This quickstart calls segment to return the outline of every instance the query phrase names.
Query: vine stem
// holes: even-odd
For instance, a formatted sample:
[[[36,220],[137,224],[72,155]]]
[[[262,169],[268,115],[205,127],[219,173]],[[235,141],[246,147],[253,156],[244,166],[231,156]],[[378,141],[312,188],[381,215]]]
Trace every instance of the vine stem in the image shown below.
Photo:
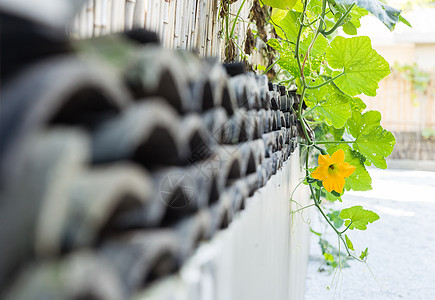
[[[307,86],[307,89],[318,89],[330,83],[331,82],[332,82],[346,73],[343,72],[334,77],[329,79],[321,84],[314,86]]]
[[[261,75],[264,75],[265,74],[272,69],[274,65],[278,63],[279,59],[279,58],[274,61],[276,62],[274,62],[265,69],[265,71],[263,71]]]
[[[314,143],[318,145],[325,144],[350,144],[358,142],[356,141],[317,141]]]
[[[301,73],[301,77],[303,82],[304,88],[306,85],[302,67],[300,60],[299,53],[300,43],[302,32],[304,27],[303,25],[307,7],[308,1],[309,0],[304,0],[303,9],[303,11],[301,17],[299,29],[298,33],[297,38],[295,49],[295,54],[297,61],[299,70]]]
[[[322,3],[322,10],[321,14],[319,18],[320,19],[318,27],[314,36],[307,51],[302,65],[301,72],[302,77],[304,76],[303,73],[305,66],[307,60],[314,44],[317,39],[318,36],[321,31],[322,27],[323,27],[326,9],[326,0],[323,0]],[[302,19],[302,23],[303,25],[303,21]],[[305,80],[304,78],[304,82],[305,84]],[[303,26],[299,27],[302,28],[302,27]]]
[[[310,207],[315,206],[315,204],[312,204],[308,205],[304,207],[300,208],[295,211],[291,212],[293,213],[296,213],[300,211]]]
[[[347,16],[348,16],[355,5],[355,3],[353,3],[346,11],[341,17],[334,25],[331,29],[325,32],[322,32],[323,35],[329,35],[333,33],[338,27],[342,25],[343,22]]]
[[[301,100],[299,104],[299,110],[298,108],[297,116],[301,124],[304,134],[305,137],[309,145],[313,145],[314,143],[309,136],[308,133],[302,114],[302,110],[306,88],[305,84],[304,84],[301,96]]]
[[[240,6],[234,21],[232,27],[230,35],[230,36],[232,39],[234,34],[236,23],[236,22],[238,19],[240,15],[242,9],[246,1],[247,0],[243,0],[243,1]]]

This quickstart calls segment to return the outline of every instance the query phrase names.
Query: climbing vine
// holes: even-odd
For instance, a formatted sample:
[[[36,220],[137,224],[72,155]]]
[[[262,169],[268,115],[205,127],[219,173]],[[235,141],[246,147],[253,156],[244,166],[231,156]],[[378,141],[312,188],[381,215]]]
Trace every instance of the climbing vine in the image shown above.
[[[305,162],[305,177],[300,183],[308,185],[313,203],[307,207],[316,207],[322,217],[338,236],[338,250],[321,237],[320,243],[326,262],[333,267],[344,267],[348,258],[363,262],[367,261],[368,247],[358,253],[348,235],[349,230],[366,230],[368,224],[380,219],[377,214],[360,206],[354,206],[338,211],[328,211],[324,204],[340,200],[345,191],[365,191],[371,189],[371,178],[366,168],[371,165],[383,169],[387,168],[386,158],[393,150],[395,143],[394,135],[380,126],[381,114],[377,111],[364,111],[366,105],[357,95],[376,96],[379,82],[390,73],[390,67],[386,60],[372,48],[370,38],[366,36],[356,36],[358,29],[361,25],[360,18],[371,13],[392,31],[399,21],[411,26],[401,15],[401,11],[377,0],[254,0],[255,12],[270,6],[268,18],[274,30],[273,35],[277,38],[264,39],[264,32],[262,38],[278,57],[267,67],[266,72],[278,66],[278,71],[286,77],[279,82],[297,86],[297,93],[300,97],[299,104],[294,107],[302,134],[299,142]],[[346,259],[342,260],[340,249],[344,245]],[[337,34],[339,28],[347,37]],[[310,162],[317,156],[317,165]],[[226,37],[233,38],[232,31]],[[229,42],[227,47],[233,46]]]
[[[380,219],[377,214],[360,206],[355,206],[327,213],[324,202],[342,201],[341,197],[346,190],[365,191],[371,189],[371,178],[365,167],[371,165],[384,170],[387,166],[385,159],[393,150],[395,142],[394,135],[380,126],[381,114],[377,111],[363,111],[367,107],[357,95],[375,96],[379,81],[390,73],[389,63],[372,48],[370,38],[366,36],[344,37],[337,34],[339,27],[348,36],[356,35],[362,17],[370,13],[375,16],[392,31],[399,21],[411,26],[401,15],[401,11],[376,0],[259,0],[262,4],[272,7],[271,22],[279,38],[271,39],[266,43],[278,52],[279,56],[277,63],[297,85],[300,101],[294,112],[297,116],[303,133],[301,143],[306,162],[304,183],[309,186],[313,205],[339,238],[339,248],[343,245],[348,257],[365,263],[368,253],[368,247],[358,253],[347,234],[349,230],[366,230],[368,224]],[[322,250],[326,261],[333,267],[343,267],[339,251],[334,254],[333,248],[325,240],[321,239]],[[318,167],[312,166],[310,158],[318,155]]]

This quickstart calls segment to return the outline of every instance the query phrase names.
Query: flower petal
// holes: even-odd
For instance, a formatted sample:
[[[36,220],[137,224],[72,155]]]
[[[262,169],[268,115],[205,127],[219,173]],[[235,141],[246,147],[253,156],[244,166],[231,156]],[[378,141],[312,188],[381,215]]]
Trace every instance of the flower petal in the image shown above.
[[[345,162],[344,161],[345,155],[343,150],[341,149],[338,150],[332,154],[331,158],[332,162],[333,163],[337,164]]]
[[[314,179],[323,180],[328,176],[328,167],[326,166],[318,166],[311,174],[311,175]]]
[[[356,168],[355,166],[349,164],[349,163],[344,162],[342,163],[341,163],[336,166],[337,170],[341,176],[342,175],[345,179],[346,178],[352,175]]]
[[[345,180],[344,177],[339,174],[331,174],[324,180],[323,181],[323,185],[328,192],[332,192],[332,190],[334,190],[339,193],[341,194],[343,192],[343,188],[345,184]]]
[[[318,159],[318,164],[320,165],[327,166],[327,167],[331,164],[332,164],[331,158],[329,154],[325,155],[319,154]]]

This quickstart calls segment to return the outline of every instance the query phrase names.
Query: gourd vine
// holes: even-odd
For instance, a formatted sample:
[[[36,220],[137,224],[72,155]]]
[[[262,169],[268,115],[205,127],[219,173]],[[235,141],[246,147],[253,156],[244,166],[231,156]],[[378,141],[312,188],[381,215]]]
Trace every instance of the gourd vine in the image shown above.
[[[277,66],[285,77],[281,82],[296,85],[300,101],[294,112],[297,116],[302,134],[299,141],[305,161],[305,177],[302,182],[309,187],[313,203],[306,207],[316,207],[321,216],[337,235],[339,242],[338,249],[343,245],[346,252],[347,259],[351,258],[365,263],[368,253],[368,247],[358,253],[348,235],[350,230],[366,230],[368,224],[380,219],[377,214],[360,206],[354,206],[338,211],[326,212],[325,203],[337,201],[342,201],[342,195],[347,191],[365,191],[371,189],[371,178],[366,168],[371,165],[383,169],[387,168],[386,157],[392,153],[395,143],[394,135],[380,126],[381,114],[377,111],[364,111],[366,105],[357,95],[376,96],[379,82],[390,73],[390,67],[386,60],[373,49],[370,38],[366,36],[356,36],[363,16],[372,14],[392,31],[398,22],[411,26],[401,15],[401,11],[377,0],[258,0],[262,6],[269,6],[270,21],[278,37],[267,40],[267,45],[275,50],[278,58],[268,69]],[[338,256],[331,253],[329,245],[323,244],[324,256],[331,266],[342,268],[343,264],[338,250]],[[318,166],[310,163],[317,155]],[[337,34],[340,28],[346,37]]]

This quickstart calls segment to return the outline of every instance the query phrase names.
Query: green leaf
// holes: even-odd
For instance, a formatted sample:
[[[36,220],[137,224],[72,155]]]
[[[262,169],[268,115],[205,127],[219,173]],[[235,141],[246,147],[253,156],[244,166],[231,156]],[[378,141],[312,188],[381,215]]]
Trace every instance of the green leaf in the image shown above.
[[[338,3],[344,5],[348,5],[355,4],[360,7],[365,9],[376,17],[381,21],[392,31],[399,20],[399,15],[400,17],[401,10],[391,7],[380,1],[376,0],[334,0]]]
[[[350,103],[352,111],[362,111],[367,107],[365,103],[360,99],[362,98],[356,97],[351,97]]]
[[[324,253],[324,257],[326,261],[330,263],[334,263],[334,259],[333,255],[332,255],[329,253]]]
[[[278,65],[283,69],[289,72],[293,77],[298,78],[300,77],[299,68],[296,60],[292,51],[285,51],[280,53],[280,57],[278,61]],[[307,68],[305,69],[304,70],[304,74],[305,76],[309,76],[309,71],[311,71]]]
[[[344,221],[339,217],[340,211],[334,211],[332,212],[327,214],[327,215],[331,222],[333,222],[335,227],[338,229],[339,228],[343,225]]]
[[[371,184],[372,182],[370,175],[366,169],[364,164],[361,159],[361,155],[351,149],[348,145],[344,144],[339,144],[341,145],[329,147],[327,151],[331,154],[341,149],[345,152],[345,159],[344,161],[356,167],[355,171],[353,172],[351,176],[345,179],[345,190],[364,191],[371,190],[372,188]]]
[[[395,138],[392,133],[386,130],[380,126],[368,134],[360,136],[356,141],[353,148],[362,154],[372,163],[377,167],[383,169],[387,168],[385,157],[391,154],[394,148],[395,142]]]
[[[307,99],[306,103],[309,108],[314,108],[314,110],[318,115],[324,119],[328,126],[332,126],[337,129],[343,128],[347,121],[352,115],[351,109],[349,101],[350,97],[344,94],[339,90],[328,84],[319,89],[311,89],[306,92]],[[318,78],[315,82],[316,85],[325,81],[321,78]]]
[[[328,40],[322,35],[318,35],[316,40],[313,45],[310,51],[310,55],[315,57],[319,57],[324,55],[327,48],[329,44]],[[307,52],[312,41],[315,35],[314,33],[310,33],[302,42],[300,46],[301,50],[305,53]]]
[[[360,256],[358,257],[362,260],[365,260],[367,257],[369,253],[368,252],[368,248],[367,248],[363,251],[362,251]]]
[[[271,47],[280,52],[283,51],[280,41],[277,39],[269,39],[266,44]]]
[[[405,19],[401,14],[399,17],[399,21],[403,23],[409,27],[412,28],[412,26],[409,21]]]
[[[365,36],[349,38],[347,39],[337,35],[326,52],[326,57],[329,64],[332,68],[339,69],[343,69],[344,75],[338,78],[334,82],[338,88],[349,95],[354,96],[363,93],[369,96],[375,96],[379,81],[390,73],[389,65],[384,58],[377,53],[371,46],[370,38]],[[342,72],[334,71],[333,76],[337,75]]]
[[[381,114],[376,111],[369,111],[363,114],[354,110],[351,118],[348,120],[347,125],[349,131],[356,139],[353,148],[364,156],[368,161],[372,163],[377,167],[383,169],[387,169],[385,158],[391,154],[394,148],[395,143],[395,139],[392,133],[384,129],[380,126]]]
[[[327,96],[327,101],[316,108],[317,112],[318,113],[323,116],[327,124],[332,126],[338,129],[344,127],[346,121],[350,118],[352,113],[350,107],[349,101],[348,101],[347,97],[342,94],[338,93],[334,93]]]
[[[349,14],[351,18],[350,22],[352,22],[356,28],[359,28],[361,26],[360,19],[368,14],[367,10],[364,9],[359,7],[354,7]]]
[[[378,215],[372,211],[363,209],[362,206],[352,206],[354,207],[343,209],[339,216],[341,219],[345,220],[345,226],[351,230],[356,229],[362,230],[366,230],[368,223],[371,223],[379,219]]]
[[[287,11],[276,9],[274,9],[271,17],[275,30],[279,37],[284,38],[282,39],[287,39],[295,43],[297,39],[299,28],[300,21],[299,20],[301,13],[293,11]]]
[[[327,200],[331,202],[334,202],[338,200],[338,201],[342,202],[341,195],[337,193],[334,191],[331,192],[331,193],[325,190],[322,191],[326,194],[325,195]]]
[[[357,29],[355,25],[351,22],[349,22],[345,23],[342,27],[344,32],[349,35],[356,35],[357,33]]]
[[[358,112],[353,112],[352,118],[348,120],[347,125],[350,133],[357,139],[360,135],[371,133],[369,132],[380,126],[381,116],[380,112],[372,110],[362,114]]]
[[[262,0],[263,4],[267,5],[274,8],[278,8],[284,10],[290,10],[295,4],[297,0]]]
[[[353,244],[346,234],[345,233],[345,237],[346,243],[347,245],[350,250],[355,251],[353,245]]]

